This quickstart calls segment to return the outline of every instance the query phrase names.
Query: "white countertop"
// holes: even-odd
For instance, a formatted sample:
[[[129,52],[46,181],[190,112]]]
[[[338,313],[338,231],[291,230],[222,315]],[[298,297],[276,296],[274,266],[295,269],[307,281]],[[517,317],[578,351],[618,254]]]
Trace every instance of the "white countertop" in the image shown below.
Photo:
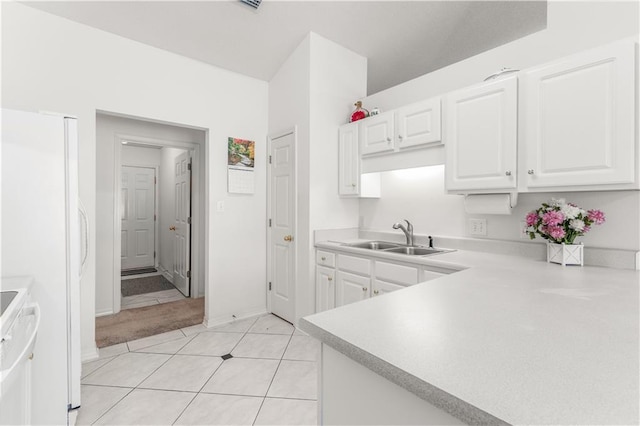
[[[395,292],[306,317],[300,321],[301,328],[318,339],[392,381],[469,423],[504,422],[514,424],[637,424],[639,420],[640,343],[639,272],[595,267],[569,267],[517,257],[464,251],[413,259],[422,264],[465,270]],[[318,243],[316,246],[369,255],[372,251],[342,247],[334,243]],[[378,254],[399,260],[408,258],[402,255]]]

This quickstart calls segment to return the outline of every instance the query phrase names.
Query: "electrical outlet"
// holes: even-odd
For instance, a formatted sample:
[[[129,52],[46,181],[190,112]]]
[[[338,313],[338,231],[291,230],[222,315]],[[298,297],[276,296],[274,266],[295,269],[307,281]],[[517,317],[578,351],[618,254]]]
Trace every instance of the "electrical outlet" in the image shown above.
[[[469,219],[469,234],[474,235],[487,236],[487,223],[486,219]]]

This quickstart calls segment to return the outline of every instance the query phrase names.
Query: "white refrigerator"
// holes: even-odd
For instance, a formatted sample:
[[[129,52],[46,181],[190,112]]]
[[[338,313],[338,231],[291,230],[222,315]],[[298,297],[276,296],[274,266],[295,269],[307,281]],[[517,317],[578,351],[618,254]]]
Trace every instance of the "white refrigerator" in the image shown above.
[[[83,263],[82,256],[86,256],[86,215],[79,213],[78,186],[78,136],[76,119],[63,116],[3,109],[1,119],[2,130],[1,151],[1,277],[33,276],[32,300],[40,305],[41,319],[31,369],[31,424],[67,424],[70,418],[75,419],[74,410],[80,406],[81,355],[80,350],[80,279]]]

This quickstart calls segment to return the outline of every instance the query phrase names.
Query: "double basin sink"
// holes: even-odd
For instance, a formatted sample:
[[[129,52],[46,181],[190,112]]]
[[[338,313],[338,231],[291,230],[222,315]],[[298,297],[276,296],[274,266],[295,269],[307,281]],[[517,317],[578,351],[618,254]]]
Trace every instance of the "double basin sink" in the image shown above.
[[[367,241],[369,242],[353,243],[346,243],[342,245],[350,247],[381,251],[388,253],[402,254],[412,256],[423,256],[449,252],[452,250],[436,249],[427,247],[415,246],[409,246],[401,244],[381,241]]]

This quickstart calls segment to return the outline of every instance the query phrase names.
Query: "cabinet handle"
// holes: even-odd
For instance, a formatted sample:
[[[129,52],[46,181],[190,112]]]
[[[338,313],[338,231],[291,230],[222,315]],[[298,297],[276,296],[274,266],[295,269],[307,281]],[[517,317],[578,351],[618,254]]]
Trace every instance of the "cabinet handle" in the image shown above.
[[[530,169],[526,172],[530,175],[533,175],[534,174],[534,170],[532,169]]]
[[[388,143],[391,143],[392,139],[389,137],[386,138],[386,139]]]
[[[326,260],[326,257],[322,256],[324,257],[321,257],[321,260],[324,261]]]
[[[402,135],[398,135],[398,138],[401,142],[403,138],[403,136]]]
[[[332,281],[334,279],[332,277],[328,277],[328,281]]]
[[[379,291],[378,290],[374,290],[374,294],[377,295],[379,294]]]
[[[355,185],[357,184],[353,183],[350,185],[355,188],[357,186]]]
[[[507,176],[511,176],[512,172],[511,174],[511,171],[506,171],[505,174]]]
[[[363,287],[362,290],[364,292],[368,291],[368,288],[367,287]]]

